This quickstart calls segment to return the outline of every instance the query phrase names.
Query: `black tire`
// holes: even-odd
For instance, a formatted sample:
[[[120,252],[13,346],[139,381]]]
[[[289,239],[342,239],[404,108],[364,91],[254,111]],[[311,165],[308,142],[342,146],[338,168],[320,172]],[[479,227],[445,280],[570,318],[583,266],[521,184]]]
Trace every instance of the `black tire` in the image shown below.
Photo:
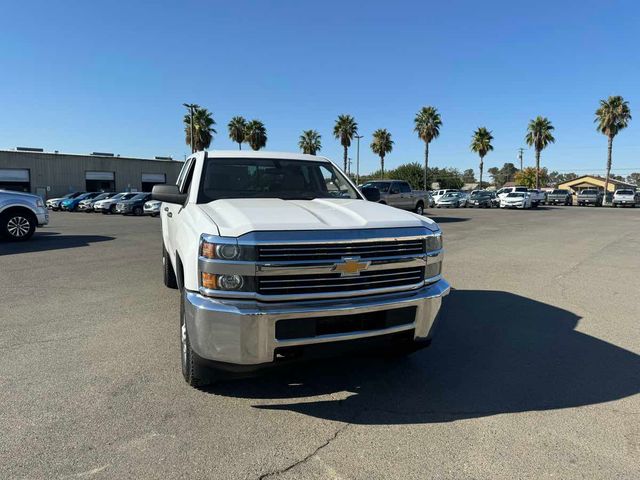
[[[0,216],[0,237],[1,237],[9,241],[19,242],[28,240],[34,234],[37,224],[37,219],[34,214],[29,211],[22,209],[12,209]]]
[[[191,386],[195,388],[199,388],[211,385],[216,382],[216,376],[214,370],[204,365],[202,359],[195,353],[191,347],[186,321],[185,310],[185,293],[183,289],[181,292],[180,311],[180,333],[181,355],[181,368],[184,380]]]
[[[133,212],[135,216],[141,216],[143,213],[143,208],[138,206],[134,208]]]
[[[169,288],[173,289],[177,289],[178,285],[176,275],[170,259],[166,250],[163,243],[162,254],[163,252],[163,275],[164,285]]]
[[[414,211],[419,215],[423,215],[424,213],[424,205],[422,201],[418,202]]]
[[[109,213],[111,214],[115,214],[116,212],[116,207],[115,205],[111,205],[109,209]]]

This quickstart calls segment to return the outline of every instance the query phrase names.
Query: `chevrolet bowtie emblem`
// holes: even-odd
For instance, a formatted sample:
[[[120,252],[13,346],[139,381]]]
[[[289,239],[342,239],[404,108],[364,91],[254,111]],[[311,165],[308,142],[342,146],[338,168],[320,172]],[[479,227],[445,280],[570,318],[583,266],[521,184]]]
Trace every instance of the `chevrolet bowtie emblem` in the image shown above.
[[[355,276],[359,275],[361,271],[366,270],[370,266],[371,262],[364,262],[359,261],[359,258],[343,258],[343,262],[337,263],[333,266],[333,271],[340,273],[342,277],[347,276]]]

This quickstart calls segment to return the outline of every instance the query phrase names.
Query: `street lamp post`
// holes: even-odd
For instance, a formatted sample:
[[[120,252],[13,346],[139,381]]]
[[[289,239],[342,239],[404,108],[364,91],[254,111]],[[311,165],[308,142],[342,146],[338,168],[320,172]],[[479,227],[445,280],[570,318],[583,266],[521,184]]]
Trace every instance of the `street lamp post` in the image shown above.
[[[355,137],[357,140],[357,148],[356,167],[356,185],[359,185],[359,151],[360,139],[364,137],[356,134]]]
[[[198,107],[198,105],[196,104],[190,104],[184,103],[183,106],[189,109],[190,121],[190,140],[191,152],[193,153],[195,152],[194,141],[194,128],[193,121],[194,109]]]

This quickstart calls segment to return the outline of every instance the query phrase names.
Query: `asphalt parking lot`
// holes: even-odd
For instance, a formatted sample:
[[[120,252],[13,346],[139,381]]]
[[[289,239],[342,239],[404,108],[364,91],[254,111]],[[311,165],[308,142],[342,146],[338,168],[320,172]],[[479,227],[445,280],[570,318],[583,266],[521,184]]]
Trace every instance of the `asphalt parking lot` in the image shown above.
[[[445,273],[455,290],[446,300],[441,327],[432,347],[399,361],[363,358],[299,365],[256,378],[225,383],[205,393],[188,387],[180,375],[177,293],[162,286],[160,219],[53,212],[50,227],[38,230],[31,242],[0,246],[0,478],[135,478],[282,479],[567,478],[640,478],[640,209],[549,207],[527,211],[469,210],[431,210],[445,233]]]

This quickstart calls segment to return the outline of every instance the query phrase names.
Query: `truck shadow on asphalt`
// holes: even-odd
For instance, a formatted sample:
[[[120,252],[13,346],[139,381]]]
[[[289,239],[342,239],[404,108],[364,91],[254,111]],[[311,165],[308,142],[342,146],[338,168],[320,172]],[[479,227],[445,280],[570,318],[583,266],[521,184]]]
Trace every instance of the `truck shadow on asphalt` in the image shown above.
[[[36,232],[31,239],[21,242],[9,242],[0,240],[0,256],[34,252],[74,248],[87,246],[93,243],[115,240],[115,237],[98,235],[63,235],[53,232]]]
[[[403,359],[392,361],[375,358],[344,358],[326,362],[307,363],[272,372],[261,378],[221,383],[212,393],[265,401],[253,406],[260,409],[292,411],[324,419],[361,424],[403,424],[444,422],[508,413],[557,409],[596,404],[630,396],[640,392],[640,356],[629,351],[575,330],[579,317],[569,311],[507,292],[455,290],[445,301],[442,320],[432,346]]]
[[[470,218],[462,217],[444,217],[434,214],[432,215],[425,215],[429,218],[439,224],[442,223],[457,223],[466,221],[470,220]]]

